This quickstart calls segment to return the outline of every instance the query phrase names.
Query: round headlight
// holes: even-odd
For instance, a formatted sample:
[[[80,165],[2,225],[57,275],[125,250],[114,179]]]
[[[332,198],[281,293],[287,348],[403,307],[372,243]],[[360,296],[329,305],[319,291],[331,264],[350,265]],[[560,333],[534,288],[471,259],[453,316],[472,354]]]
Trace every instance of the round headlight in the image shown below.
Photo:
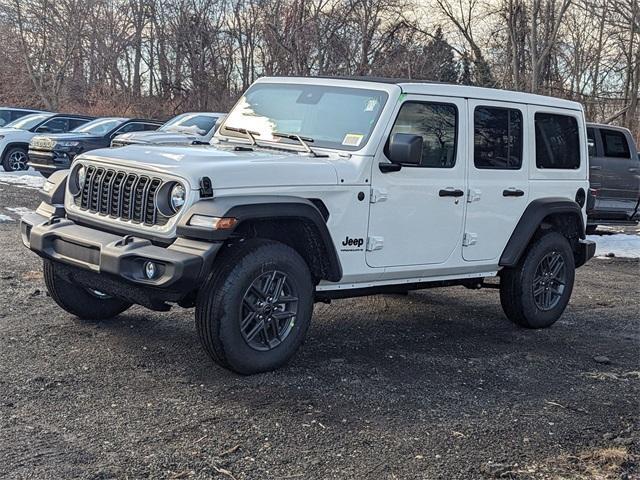
[[[86,177],[86,168],[82,165],[77,171],[77,183],[80,189],[82,189],[84,185]]]
[[[176,183],[171,190],[170,195],[170,204],[173,211],[177,213],[185,203],[186,196],[186,192],[184,187],[180,184]]]

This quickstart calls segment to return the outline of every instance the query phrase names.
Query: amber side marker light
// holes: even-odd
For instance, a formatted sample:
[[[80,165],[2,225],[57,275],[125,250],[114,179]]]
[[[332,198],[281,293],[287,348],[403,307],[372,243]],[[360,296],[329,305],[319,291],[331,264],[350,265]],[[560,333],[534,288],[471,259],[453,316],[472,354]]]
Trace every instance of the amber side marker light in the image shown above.
[[[237,219],[232,217],[214,217],[203,215],[199,215],[195,214],[190,218],[188,223],[190,226],[194,226],[213,229],[220,230],[230,229],[234,227],[237,223]]]

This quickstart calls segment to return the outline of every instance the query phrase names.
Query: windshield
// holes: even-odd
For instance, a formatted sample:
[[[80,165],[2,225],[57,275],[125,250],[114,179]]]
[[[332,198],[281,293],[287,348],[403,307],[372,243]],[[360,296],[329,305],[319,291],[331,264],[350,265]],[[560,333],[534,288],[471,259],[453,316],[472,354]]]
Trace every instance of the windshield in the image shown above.
[[[53,114],[31,114],[20,118],[6,125],[7,128],[13,128],[25,130],[29,130],[38,125],[45,120]]]
[[[291,144],[300,144],[295,139],[279,138],[273,136],[274,132],[292,134],[314,140],[311,146],[349,150],[358,150],[366,144],[383,108],[388,96],[386,92],[366,89],[309,85],[258,83],[249,88],[230,113],[219,132],[226,136],[247,138],[247,135],[229,130],[235,128],[245,129],[258,134],[255,139]]]
[[[175,117],[163,125],[158,129],[161,131],[195,134],[202,136],[207,134],[215,125],[218,118],[213,116],[198,114],[190,114],[183,114]]]
[[[124,118],[101,118],[87,123],[73,130],[73,132],[78,132],[85,133],[97,136],[102,136],[106,134],[127,120]]]

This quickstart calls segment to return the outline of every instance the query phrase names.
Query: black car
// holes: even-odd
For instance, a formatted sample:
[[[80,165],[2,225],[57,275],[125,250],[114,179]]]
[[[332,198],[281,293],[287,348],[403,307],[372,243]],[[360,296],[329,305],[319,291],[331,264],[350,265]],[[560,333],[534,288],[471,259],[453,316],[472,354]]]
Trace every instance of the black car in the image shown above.
[[[43,112],[25,115],[9,123],[0,129],[0,160],[5,171],[27,170],[27,153],[30,140],[38,134],[47,134],[68,132],[94,119],[94,117],[72,114],[56,114],[48,112]]]
[[[156,130],[164,123],[156,120],[113,117],[106,117],[94,120],[66,134],[40,135],[33,137],[29,146],[29,165],[38,171],[46,177],[50,176],[55,171],[69,168],[75,156],[84,152],[96,149],[109,147],[112,139],[117,135],[131,132]]]

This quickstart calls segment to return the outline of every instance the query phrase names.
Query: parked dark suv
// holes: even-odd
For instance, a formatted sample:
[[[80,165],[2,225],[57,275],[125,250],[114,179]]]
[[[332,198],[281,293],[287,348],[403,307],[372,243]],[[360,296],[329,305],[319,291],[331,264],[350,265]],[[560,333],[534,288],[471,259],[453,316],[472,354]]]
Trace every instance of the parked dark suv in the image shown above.
[[[627,128],[598,124],[587,124],[588,143],[590,160],[590,192],[592,199],[588,213],[588,230],[594,231],[597,225],[634,225],[640,220],[640,157],[631,133]]]
[[[106,117],[97,119],[65,134],[47,135],[40,135],[33,138],[29,146],[29,165],[47,177],[55,171],[69,168],[74,157],[81,153],[95,149],[109,147],[112,140],[115,136],[125,133],[140,131],[154,131],[164,123],[156,120],[145,119],[113,117]]]

